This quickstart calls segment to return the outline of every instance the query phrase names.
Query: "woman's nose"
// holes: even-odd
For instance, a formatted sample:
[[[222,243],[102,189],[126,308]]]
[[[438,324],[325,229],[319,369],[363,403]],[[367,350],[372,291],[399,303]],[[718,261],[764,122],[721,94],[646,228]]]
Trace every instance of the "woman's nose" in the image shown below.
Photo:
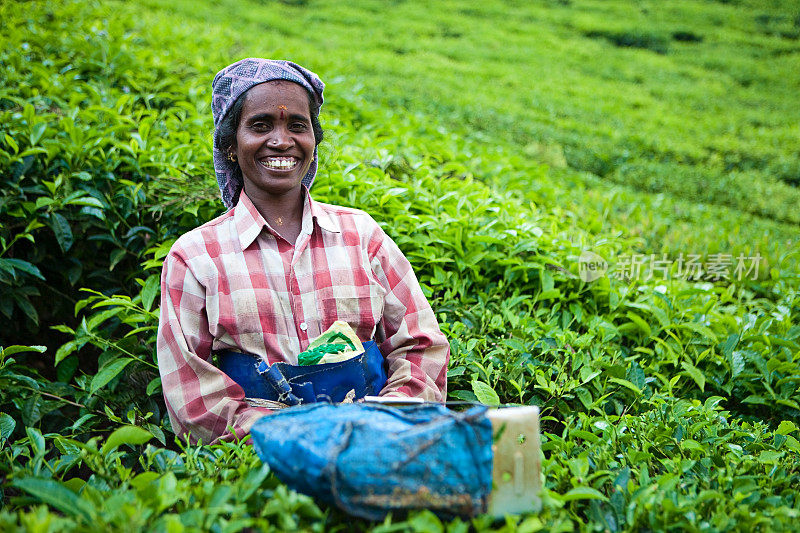
[[[283,150],[290,148],[293,143],[290,133],[284,127],[274,127],[268,140],[268,146],[276,149]]]

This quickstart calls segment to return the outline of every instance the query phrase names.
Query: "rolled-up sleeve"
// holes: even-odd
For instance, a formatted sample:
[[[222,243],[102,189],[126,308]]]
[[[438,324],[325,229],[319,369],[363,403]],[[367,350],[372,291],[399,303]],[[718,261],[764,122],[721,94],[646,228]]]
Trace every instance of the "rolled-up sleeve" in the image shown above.
[[[245,437],[256,420],[272,411],[264,408],[252,407],[245,401],[243,389],[211,362],[212,337],[207,317],[205,288],[196,278],[175,245],[165,260],[162,273],[160,318],[157,339],[157,358],[167,410],[174,432],[194,443],[200,441],[208,443]]]
[[[403,396],[418,397],[430,401],[443,402],[446,396],[447,369],[450,355],[449,344],[440,329],[434,313],[421,288],[408,260],[390,237],[379,229],[370,241],[370,262],[373,272],[386,291],[383,314],[381,324],[384,336],[379,346],[387,362],[388,381],[380,394],[384,396]]]

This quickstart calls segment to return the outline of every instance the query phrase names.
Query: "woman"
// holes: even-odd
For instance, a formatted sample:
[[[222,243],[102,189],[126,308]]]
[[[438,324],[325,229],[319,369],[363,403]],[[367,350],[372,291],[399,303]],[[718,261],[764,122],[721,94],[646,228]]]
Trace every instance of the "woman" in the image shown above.
[[[315,202],[308,193],[317,171],[317,147],[324,137],[318,116],[323,100],[323,83],[315,74],[291,62],[249,58],[237,62],[220,71],[213,80],[214,166],[226,213],[178,238],[164,262],[161,286],[161,312],[157,343],[158,361],[168,413],[175,432],[193,441],[214,442],[244,437],[256,420],[272,411],[248,404],[243,389],[212,363],[212,353],[227,350],[255,355],[269,364],[282,361],[297,364],[297,355],[337,320],[347,321],[363,342],[374,338],[384,358],[388,380],[379,395],[420,398],[441,403],[445,397],[449,346],[405,256],[375,221],[363,211]]]
[[[528,489],[538,486],[538,421],[536,408],[488,412],[483,406],[458,414],[433,403],[405,411],[370,404],[340,405],[312,404],[274,412],[247,402],[243,388],[212,363],[212,353],[230,351],[254,355],[266,363],[297,363],[298,355],[337,320],[348,322],[361,341],[375,340],[384,359],[387,379],[379,394],[441,402],[445,399],[449,346],[405,256],[369,215],[360,210],[317,203],[308,194],[317,170],[317,147],[323,136],[318,117],[324,85],[315,74],[291,62],[247,58],[221,70],[213,81],[214,167],[227,213],[180,237],[164,261],[157,352],[166,404],[175,433],[193,441],[213,442],[245,437],[252,427],[257,452],[290,487],[320,497],[355,515],[380,520],[389,510],[426,507],[443,512],[472,515],[489,510],[496,514],[530,509],[534,496]],[[499,441],[492,447],[492,432],[503,426]]]

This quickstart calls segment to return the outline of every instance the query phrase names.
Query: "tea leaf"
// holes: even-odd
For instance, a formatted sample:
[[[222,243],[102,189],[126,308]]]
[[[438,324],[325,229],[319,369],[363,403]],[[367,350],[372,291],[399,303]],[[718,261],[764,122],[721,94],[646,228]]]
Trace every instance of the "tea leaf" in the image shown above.
[[[16,421],[9,415],[5,413],[0,413],[0,439],[8,439],[12,434],[16,426]]]
[[[566,501],[585,500],[586,499],[590,500],[595,499],[597,500],[608,501],[608,498],[597,490],[590,487],[575,487],[562,496],[563,500]]]
[[[52,228],[62,252],[66,253],[72,246],[74,241],[70,225],[66,218],[62,215],[58,213],[51,213],[51,228]]]
[[[695,382],[702,391],[704,390],[706,380],[702,372],[690,363],[685,361],[682,361],[681,365],[687,373]]]
[[[61,483],[55,480],[32,477],[26,477],[12,481],[11,485],[32,495],[40,501],[52,506],[69,516],[77,516],[91,522],[95,513],[94,508],[89,502],[81,498]]]
[[[500,405],[500,399],[496,392],[487,384],[483,382],[475,380],[471,382],[473,391],[479,402],[485,404],[485,405],[496,406]]]
[[[115,360],[101,368],[91,380],[91,393],[93,394],[98,390],[103,387],[123,371],[134,359],[128,357],[124,357]]]
[[[138,445],[143,444],[153,438],[152,433],[140,427],[127,425],[129,426],[123,426],[117,429],[110,435],[100,451],[101,454],[106,455],[110,452],[116,450],[121,444]]]

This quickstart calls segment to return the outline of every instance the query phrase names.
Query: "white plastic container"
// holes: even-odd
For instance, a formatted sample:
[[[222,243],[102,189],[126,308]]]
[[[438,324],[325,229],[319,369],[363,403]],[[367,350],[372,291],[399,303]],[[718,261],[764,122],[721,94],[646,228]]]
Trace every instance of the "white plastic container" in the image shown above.
[[[494,437],[493,452],[493,487],[489,500],[489,514],[496,516],[529,512],[538,512],[541,508],[540,492],[541,488],[541,450],[539,426],[539,409],[535,406],[523,406],[497,409],[490,409],[487,414],[492,424]]]

